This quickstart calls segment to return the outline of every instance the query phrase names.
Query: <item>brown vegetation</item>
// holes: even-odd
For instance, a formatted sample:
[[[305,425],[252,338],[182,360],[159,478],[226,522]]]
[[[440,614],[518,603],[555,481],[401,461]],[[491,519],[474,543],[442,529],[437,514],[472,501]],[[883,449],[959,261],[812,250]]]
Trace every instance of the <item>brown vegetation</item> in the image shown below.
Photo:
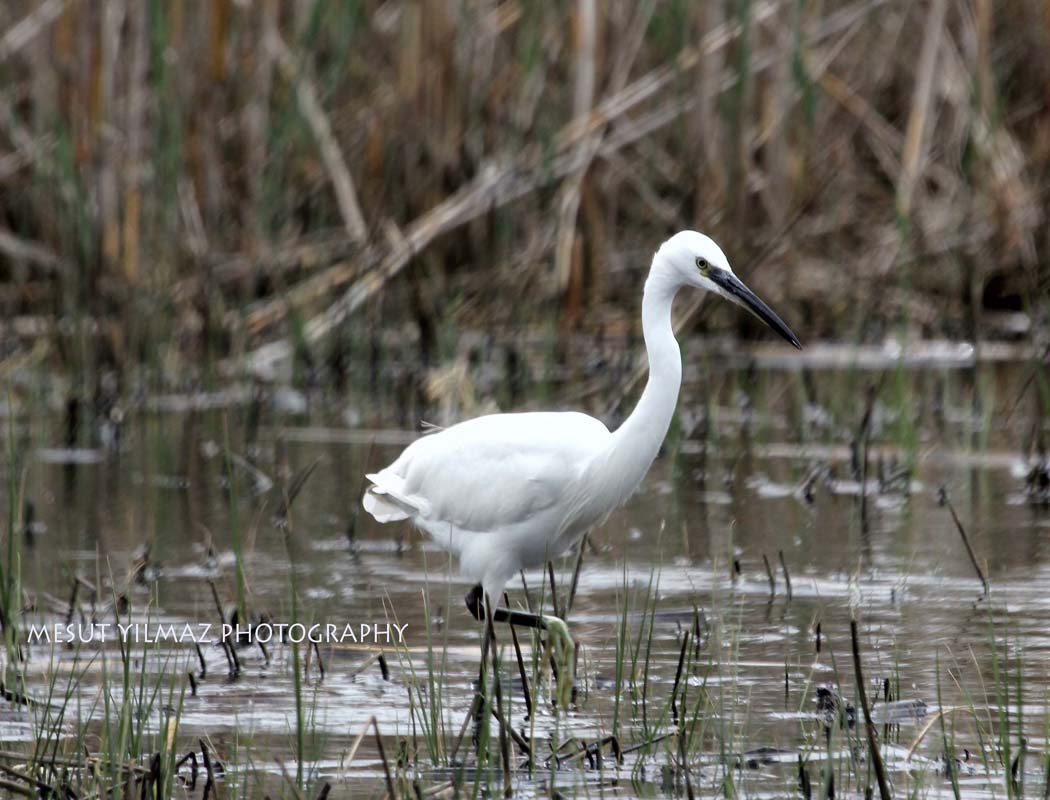
[[[921,335],[996,335],[987,311],[1046,312],[1048,240],[1043,208],[1050,172],[1050,11],[1036,0],[1009,3],[887,0],[676,2],[418,0],[307,2],[13,0],[0,7],[0,300],[4,357],[92,375],[98,365],[220,363],[232,371],[247,363],[268,369],[286,356],[326,348],[331,334],[383,293],[383,323],[413,319],[427,339],[442,326],[558,324],[570,328],[633,319],[647,256],[668,232],[691,226],[713,235],[759,291],[780,305],[803,338],[876,338],[891,328]]]

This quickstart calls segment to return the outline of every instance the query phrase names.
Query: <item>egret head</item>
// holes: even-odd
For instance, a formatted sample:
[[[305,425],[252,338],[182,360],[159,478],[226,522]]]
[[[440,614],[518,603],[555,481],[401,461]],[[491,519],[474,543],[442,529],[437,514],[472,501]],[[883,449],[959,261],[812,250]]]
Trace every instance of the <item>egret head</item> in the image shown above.
[[[681,231],[663,243],[658,251],[655,261],[676,285],[688,285],[707,290],[739,305],[751,312],[773,330],[797,348],[802,349],[799,340],[775,312],[771,309],[734,274],[723,251],[712,239],[696,231]]]

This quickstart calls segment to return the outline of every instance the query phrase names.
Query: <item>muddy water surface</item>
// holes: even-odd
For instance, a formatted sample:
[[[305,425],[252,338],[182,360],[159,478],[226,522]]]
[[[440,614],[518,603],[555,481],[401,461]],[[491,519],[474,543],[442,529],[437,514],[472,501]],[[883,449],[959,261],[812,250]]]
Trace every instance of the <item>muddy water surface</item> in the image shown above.
[[[692,737],[685,759],[694,790],[796,792],[800,757],[816,789],[828,758],[862,790],[870,775],[861,728],[826,731],[833,714],[818,709],[819,687],[857,704],[848,621],[858,619],[866,681],[894,786],[950,796],[949,761],[966,795],[1006,794],[1000,735],[1008,723],[1011,748],[1027,740],[1016,778],[1026,791],[1041,792],[1045,781],[1050,605],[1050,514],[1026,484],[1034,421],[1029,400],[1016,401],[1029,375],[1025,362],[938,359],[845,364],[837,358],[785,372],[772,363],[691,367],[678,421],[662,454],[636,497],[594,534],[584,555],[569,623],[581,648],[576,710],[556,717],[542,699],[529,719],[508,632],[497,629],[511,726],[536,742],[540,763],[550,759],[551,741],[594,740],[616,732],[622,748],[656,742],[598,766],[581,757],[511,776],[521,790],[653,795],[685,790],[674,728],[669,701],[682,653],[688,651],[676,690]],[[381,397],[363,401],[285,390],[255,390],[187,399],[178,410],[129,409],[116,437],[89,431],[69,449],[62,415],[24,411],[16,435],[27,461],[24,492],[34,511],[20,560],[29,626],[66,622],[75,575],[83,579],[70,622],[116,622],[174,626],[183,641],[132,642],[132,651],[151,675],[167,671],[176,694],[186,685],[179,730],[189,744],[204,736],[247,785],[276,785],[296,758],[297,715],[289,645],[238,647],[239,675],[229,678],[229,659],[213,639],[236,605],[237,550],[241,550],[247,607],[272,621],[330,625],[327,640],[305,657],[306,772],[343,789],[382,790],[385,773],[372,740],[347,759],[356,736],[375,715],[394,771],[433,786],[451,778],[455,770],[429,766],[424,715],[443,729],[447,754],[470,707],[478,668],[480,632],[461,602],[468,588],[443,553],[404,525],[380,526],[357,512],[363,472],[389,462],[416,432],[394,427]],[[41,696],[55,673],[87,715],[98,701],[104,655],[112,670],[120,647],[113,635],[104,645],[29,646],[29,690]],[[0,736],[10,748],[36,735],[30,711],[7,705],[0,714]],[[992,590],[987,599],[949,511],[938,499],[944,485]],[[611,397],[587,395],[568,383],[556,386],[549,402],[607,408]],[[277,524],[284,489],[314,461],[318,464],[293,502],[290,524]],[[544,574],[526,575],[532,602],[551,602]],[[575,558],[557,563],[560,602],[569,592]],[[213,625],[201,648],[206,675],[185,625]],[[878,396],[864,425],[867,386],[878,384]],[[456,760],[474,765],[470,732]],[[519,633],[532,681],[531,636]],[[512,585],[511,603],[524,604],[522,587]],[[150,724],[159,730],[166,712],[158,707]],[[495,745],[493,786],[502,786]],[[388,680],[373,655],[385,651]],[[189,694],[187,672],[196,674],[196,696]],[[236,455],[226,469],[225,442]]]

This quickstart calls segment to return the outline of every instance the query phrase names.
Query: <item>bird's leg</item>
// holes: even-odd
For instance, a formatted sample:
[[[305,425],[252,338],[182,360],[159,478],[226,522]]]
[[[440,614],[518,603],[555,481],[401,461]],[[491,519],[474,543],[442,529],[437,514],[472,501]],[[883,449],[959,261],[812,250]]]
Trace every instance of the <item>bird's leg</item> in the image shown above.
[[[465,603],[469,611],[475,620],[480,621],[484,620],[484,611],[482,602],[483,594],[483,586],[479,583],[472,587],[465,597]]]
[[[518,626],[545,630],[548,634],[548,640],[557,669],[557,704],[563,708],[569,708],[574,680],[574,670],[575,646],[565,622],[556,616],[543,615],[506,608],[494,608],[491,615],[492,621]],[[483,587],[479,584],[472,588],[465,599],[467,607],[474,618],[480,621],[485,619],[485,605],[482,600],[483,596]]]
[[[496,647],[495,633],[491,614],[487,610],[480,602],[480,590],[474,601],[474,607],[471,611],[477,610],[480,619],[484,620],[484,628],[481,655],[477,685],[479,702],[475,706],[473,741],[476,747],[480,745],[480,738],[481,728],[485,712],[487,663],[491,653],[494,666],[496,659],[495,653]],[[468,608],[471,599],[474,594],[473,590],[468,597]],[[481,590],[480,586],[474,588]]]

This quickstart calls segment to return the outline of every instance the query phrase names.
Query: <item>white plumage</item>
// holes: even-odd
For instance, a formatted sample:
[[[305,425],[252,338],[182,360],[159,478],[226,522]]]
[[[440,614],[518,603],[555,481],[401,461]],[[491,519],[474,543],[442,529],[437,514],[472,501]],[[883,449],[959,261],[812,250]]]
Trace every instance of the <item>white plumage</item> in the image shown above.
[[[484,416],[426,435],[409,446],[391,466],[367,476],[373,485],[364,498],[364,507],[380,522],[409,519],[460,560],[461,572],[482,584],[491,597],[498,597],[505,582],[523,567],[539,566],[560,554],[596,522],[594,503],[586,503],[587,470],[595,455],[609,446],[612,436],[602,422],[581,413],[506,413]]]
[[[498,600],[507,581],[523,568],[539,566],[563,553],[633,493],[656,456],[673,416],[681,379],[680,352],[671,327],[671,304],[679,287],[690,285],[712,291],[746,307],[798,347],[798,342],[787,326],[736,278],[719,246],[702,234],[685,230],[664,243],[655,255],[645,287],[642,308],[643,328],[650,369],[649,381],[634,411],[621,427],[611,433],[600,420],[576,412],[500,414],[479,417],[427,435],[407,447],[393,464],[367,477],[373,483],[363,498],[364,508],[380,522],[410,520],[458,558],[463,574],[479,582],[490,599]]]

